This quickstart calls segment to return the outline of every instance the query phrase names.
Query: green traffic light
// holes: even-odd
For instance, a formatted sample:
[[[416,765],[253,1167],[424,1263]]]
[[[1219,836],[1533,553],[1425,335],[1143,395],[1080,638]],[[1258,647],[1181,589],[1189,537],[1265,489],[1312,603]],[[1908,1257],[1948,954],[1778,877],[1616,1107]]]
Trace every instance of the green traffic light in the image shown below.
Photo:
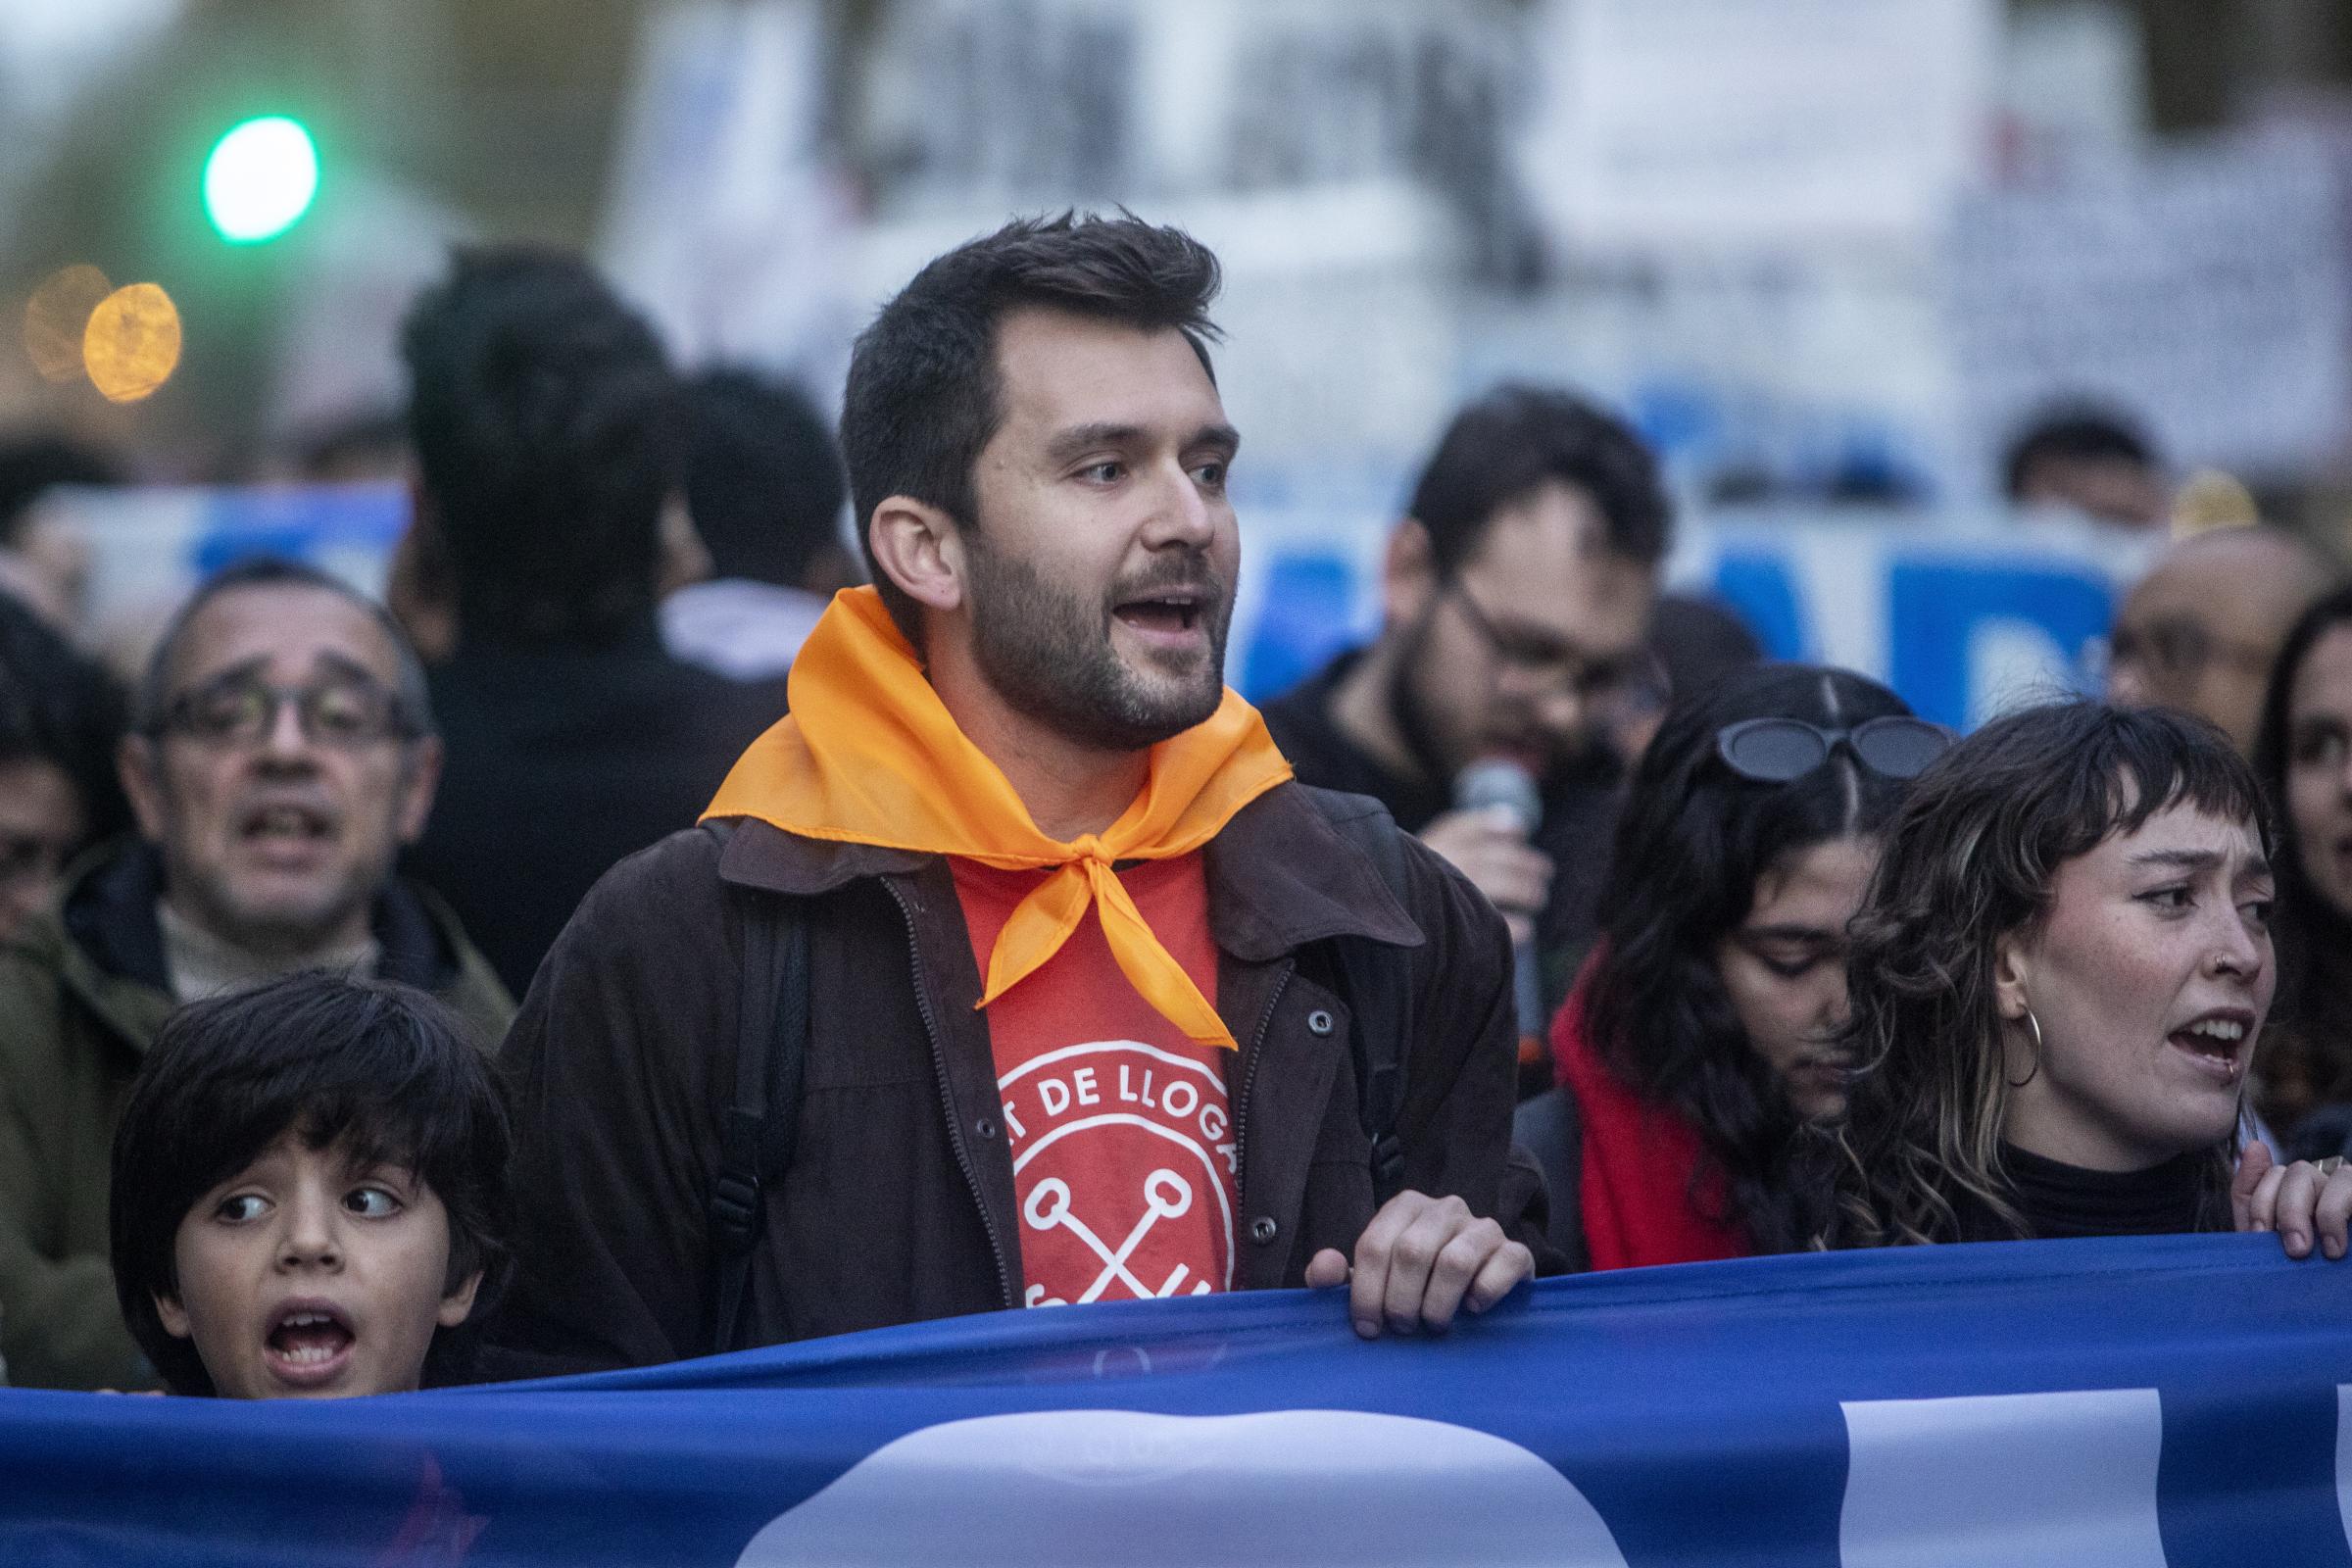
[[[317,149],[307,128],[289,117],[273,116],[243,121],[221,136],[207,159],[203,174],[203,198],[208,219],[223,239],[234,244],[255,244],[277,237],[302,219],[315,198],[320,176]]]

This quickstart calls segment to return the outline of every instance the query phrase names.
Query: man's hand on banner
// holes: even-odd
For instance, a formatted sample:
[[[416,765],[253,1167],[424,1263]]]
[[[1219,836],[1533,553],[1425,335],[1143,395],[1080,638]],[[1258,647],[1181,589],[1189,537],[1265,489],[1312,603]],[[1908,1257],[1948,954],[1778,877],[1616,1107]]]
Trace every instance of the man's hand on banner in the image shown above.
[[[2319,1162],[2299,1161],[2278,1166],[2266,1145],[2251,1141],[2241,1155],[2230,1193],[2235,1229],[2240,1231],[2278,1231],[2288,1256],[2299,1258],[2309,1255],[2316,1237],[2327,1258],[2341,1259],[2347,1254],[2347,1222],[2352,1219],[2352,1170],[2340,1157]]]
[[[1509,1239],[1495,1221],[1474,1215],[1459,1197],[1433,1198],[1410,1191],[1400,1193],[1380,1209],[1357,1241],[1353,1264],[1335,1248],[1318,1251],[1308,1264],[1304,1284],[1315,1289],[1350,1284],[1350,1318],[1358,1335],[1377,1338],[1384,1328],[1396,1333],[1445,1332],[1461,1306],[1483,1313],[1535,1272],[1530,1249]]]

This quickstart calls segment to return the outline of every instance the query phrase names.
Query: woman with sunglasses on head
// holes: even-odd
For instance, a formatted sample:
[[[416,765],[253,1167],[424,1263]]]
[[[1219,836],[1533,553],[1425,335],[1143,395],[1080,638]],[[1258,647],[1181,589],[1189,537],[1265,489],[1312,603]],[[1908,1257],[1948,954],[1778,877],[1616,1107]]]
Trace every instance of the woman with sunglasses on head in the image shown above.
[[[1797,664],[1746,669],[1672,707],[1633,779],[1600,901],[1604,932],[1551,1032],[1562,1087],[1521,1108],[1521,1137],[1553,1175],[1553,1240],[1596,1269],[1695,1260],[1799,1248],[1818,1228],[1783,1176],[1797,1129],[1843,1107],[1844,926],[1860,901],[1904,783],[1950,743],[1945,731],[1920,720],[1887,689],[1852,673]]]
[[[2289,631],[2272,674],[2257,727],[2253,765],[2279,816],[2276,869],[2280,916],[2277,932],[2284,986],[2253,1081],[2253,1102],[2268,1127],[2288,1151],[2315,1155],[2344,1152],[2352,1126],[2352,588],[2341,588],[2315,603]]]
[[[1848,974],[1852,1012],[1843,1038],[1858,1063],[1838,1144],[1838,1200],[1828,1239],[1848,1246],[2276,1228],[2290,1254],[2343,1255],[2352,1173],[2303,1162],[2278,1167],[2260,1142],[2239,1143],[2248,1070],[2274,993],[2269,812],[2253,773],[2219,730],[2187,714],[2077,701],[1999,718],[1958,745],[1917,781],[1889,832],[1869,902],[1853,923]]]

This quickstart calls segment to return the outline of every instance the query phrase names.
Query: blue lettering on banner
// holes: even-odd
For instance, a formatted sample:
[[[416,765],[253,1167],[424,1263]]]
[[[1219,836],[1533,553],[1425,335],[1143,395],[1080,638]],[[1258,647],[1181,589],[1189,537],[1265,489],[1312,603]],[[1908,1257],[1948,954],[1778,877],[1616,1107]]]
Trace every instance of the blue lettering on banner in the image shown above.
[[[392,484],[289,489],[244,488],[207,492],[201,525],[189,541],[187,560],[196,580],[244,561],[266,556],[300,561],[337,571],[370,588],[381,582],[384,566],[409,519],[407,493]]]
[[[1960,728],[1979,716],[1975,674],[1982,657],[1976,638],[1983,627],[2019,622],[2045,635],[2063,664],[2080,670],[2087,644],[2107,632],[2115,607],[2115,593],[2107,582],[2084,570],[2052,565],[1991,565],[1974,562],[1905,561],[1898,558],[1886,569],[1886,598],[1890,654],[1886,679],[1925,717]]]
[[[1766,520],[1708,517],[1687,521],[1669,569],[1672,583],[1712,594],[1747,623],[1768,658],[1840,664],[1888,683],[1925,716],[1964,729],[2013,703],[2083,689],[2090,674],[2090,645],[2107,632],[2122,590],[2161,542],[2062,524],[1921,517],[1879,523],[1801,517]],[[1273,547],[1236,638],[1239,689],[1256,702],[1279,696],[1353,640],[1378,590],[1371,564],[1306,531],[1294,518],[1287,541]]]
[[[1728,549],[1717,560],[1714,586],[1719,597],[1742,618],[1759,641],[1768,659],[1784,661],[1802,661],[1818,658],[1787,564],[1780,556],[1748,549]]]
[[[1267,569],[1262,609],[1245,646],[1238,684],[1246,692],[1261,698],[1279,695],[1309,676],[1348,645],[1358,585],[1354,568],[1345,556],[1325,551],[1294,550],[1275,555]]]

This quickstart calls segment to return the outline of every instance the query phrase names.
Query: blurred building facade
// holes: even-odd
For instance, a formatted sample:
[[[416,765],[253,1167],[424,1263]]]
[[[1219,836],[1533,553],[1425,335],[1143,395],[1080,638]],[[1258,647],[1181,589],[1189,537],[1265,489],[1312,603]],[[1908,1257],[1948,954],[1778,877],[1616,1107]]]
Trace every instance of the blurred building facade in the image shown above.
[[[78,40],[1,56],[73,61],[55,93],[20,109],[0,282],[15,300],[69,262],[170,288],[187,332],[179,373],[145,403],[117,407],[0,354],[0,416],[64,418],[145,449],[169,471],[238,474],[274,443],[391,397],[388,333],[401,302],[456,238],[528,236],[594,247],[694,360],[735,357],[785,368],[828,393],[858,319],[926,255],[1015,211],[1119,203],[1197,227],[1229,262],[1227,380],[1268,493],[1305,484],[1386,495],[1458,396],[1508,373],[1583,381],[1636,412],[1691,497],[1963,503],[1989,492],[1991,452],[2027,404],[2065,390],[2141,395],[2181,462],[2230,464],[2272,485],[2331,484],[2343,471],[2346,345],[2274,342],[2289,309],[2333,330],[2347,256],[2323,236],[2352,206],[2352,10],[2330,0],[107,0]],[[194,215],[193,169],[211,135],[240,113],[294,112],[317,127],[327,173],[314,217],[269,247],[224,249]],[[2143,312],[2091,322],[2052,367],[1982,328],[1987,319],[2077,320],[2067,277],[2086,267],[2094,298],[2137,297]],[[2194,260],[2162,274],[2056,248],[2021,260],[2005,236],[2071,226],[2082,246],[2154,232]],[[2283,389],[2236,431],[2194,402],[2217,368]],[[2204,289],[2171,371],[2126,355],[2182,289]],[[2105,353],[2129,388],[2062,385]],[[2197,193],[2243,185],[2255,171],[2262,195],[2234,206]]]

